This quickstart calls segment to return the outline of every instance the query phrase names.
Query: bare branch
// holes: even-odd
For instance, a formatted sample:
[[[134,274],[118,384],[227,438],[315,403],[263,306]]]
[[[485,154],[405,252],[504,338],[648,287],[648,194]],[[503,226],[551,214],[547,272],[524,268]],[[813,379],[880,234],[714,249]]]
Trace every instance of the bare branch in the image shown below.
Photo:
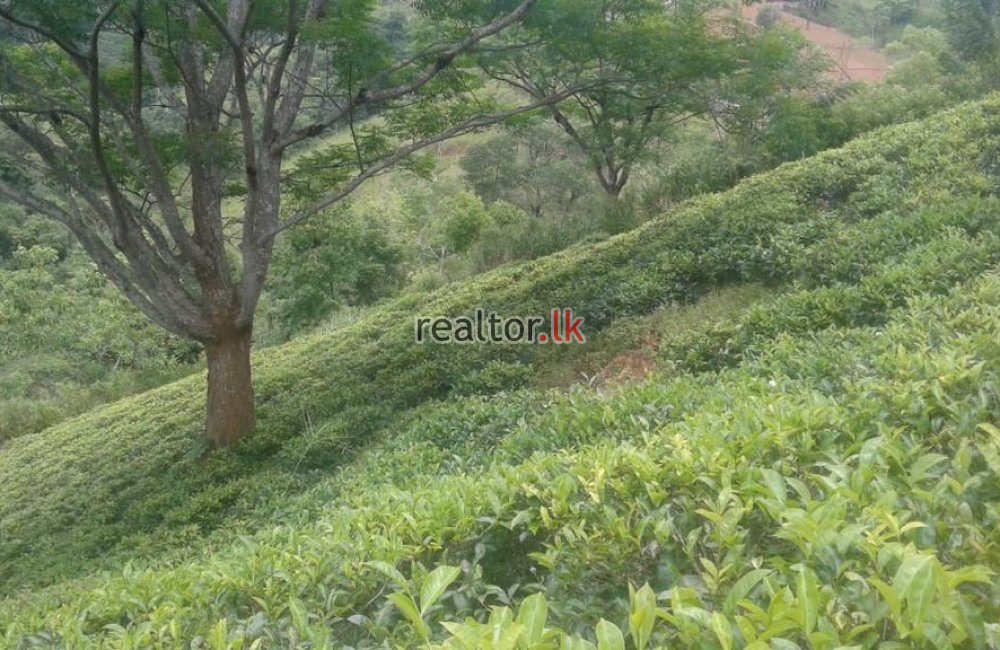
[[[268,234],[273,236],[304,221],[348,196],[367,180],[393,167],[415,152],[435,144],[481,128],[502,122],[516,116],[558,103],[578,92],[582,88],[571,88],[541,100],[503,112],[476,116],[453,126],[437,134],[417,140],[401,147],[396,151],[363,170],[353,179],[341,188],[309,206],[296,212],[273,232]]]
[[[240,50],[242,47],[242,40],[235,34],[231,32],[229,27],[226,22],[215,10],[207,0],[194,0],[194,3],[209,20],[215,28],[233,50]]]
[[[463,40],[437,53],[435,61],[414,78],[408,82],[395,87],[377,91],[368,90],[361,92],[343,109],[327,119],[310,125],[290,134],[276,145],[277,150],[282,150],[303,140],[318,136],[331,127],[347,118],[347,111],[354,111],[366,105],[382,103],[403,97],[419,90],[452,64],[457,57],[472,50],[482,41],[500,32],[519,20],[536,4],[537,0],[523,0],[514,10],[489,24],[475,30]],[[372,87],[370,80],[360,86],[367,89]]]

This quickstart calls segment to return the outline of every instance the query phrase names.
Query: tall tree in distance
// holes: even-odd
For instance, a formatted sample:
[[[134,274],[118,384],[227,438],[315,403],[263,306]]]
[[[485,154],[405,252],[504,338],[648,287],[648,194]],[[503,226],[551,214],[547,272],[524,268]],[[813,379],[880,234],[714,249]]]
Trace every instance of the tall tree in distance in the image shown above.
[[[724,32],[715,21],[719,20],[718,3],[689,0],[677,0],[666,4],[661,0],[552,0],[541,5],[508,37],[513,40],[524,38],[535,45],[517,50],[514,56],[485,54],[480,60],[490,76],[539,100],[601,78],[605,83],[590,85],[590,90],[574,94],[570,100],[548,106],[551,117],[586,156],[607,196],[618,198],[639,161],[648,153],[652,143],[665,137],[673,125],[708,109],[693,88],[730,70],[736,59],[730,55]]]
[[[227,445],[253,432],[255,420],[250,351],[254,317],[278,233],[336,204],[368,179],[404,161],[420,148],[569,96],[569,86],[521,106],[502,108],[485,96],[467,67],[474,52],[526,17],[537,0],[424,0],[417,5],[434,27],[409,55],[398,61],[373,22],[375,0],[1,0],[0,20],[6,36],[0,45],[0,122],[6,130],[0,154],[0,195],[69,228],[98,267],[143,313],[167,330],[205,345],[208,367],[206,434],[218,445]],[[321,147],[293,168],[283,164],[289,152],[331,132],[350,133],[349,144]],[[323,185],[299,192],[295,210],[282,209],[282,187],[321,168]]]
[[[977,65],[987,86],[994,89],[1000,86],[1000,0],[945,0],[944,5],[946,20],[946,29],[951,43],[955,50],[963,59]]]
[[[804,0],[800,3],[804,11],[807,23],[806,24],[807,29],[811,26],[811,22],[816,20],[819,16],[820,12],[827,8],[830,4],[830,0]]]

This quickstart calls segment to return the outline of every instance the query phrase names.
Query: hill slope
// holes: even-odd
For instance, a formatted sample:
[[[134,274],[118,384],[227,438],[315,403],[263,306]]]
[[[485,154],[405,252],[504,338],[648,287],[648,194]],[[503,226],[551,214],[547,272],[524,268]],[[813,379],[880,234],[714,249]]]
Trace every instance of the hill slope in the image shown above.
[[[522,636],[524,648],[551,647],[530,642],[527,629],[540,601],[522,597],[542,590],[566,648],[576,633],[590,639],[613,633],[601,616],[630,632],[636,648],[649,635],[656,647],[769,647],[875,646],[882,641],[900,641],[907,647],[988,647],[999,608],[1000,431],[992,425],[1000,416],[1000,276],[990,273],[947,296],[916,298],[906,307],[883,312],[881,328],[837,328],[802,336],[784,335],[733,370],[636,385],[610,396],[585,391],[539,403],[529,396],[467,403],[437,412],[401,433],[407,445],[363,454],[356,477],[333,479],[293,505],[313,504],[311,515],[231,544],[178,567],[135,570],[93,583],[70,584],[0,605],[0,626],[10,647],[335,647],[416,646],[424,633],[445,637],[437,622],[472,616],[484,620],[490,607],[522,603],[517,626],[511,614],[454,627],[448,648],[485,648],[494,635]],[[771,323],[801,324],[803,315],[850,314],[860,293],[845,290],[838,300],[809,291],[791,294],[770,308]],[[487,453],[449,435],[486,433],[499,420],[504,434]],[[969,238],[954,232],[933,249],[945,257],[979,249]],[[409,594],[422,605],[441,604],[409,622],[402,616]],[[886,276],[920,273],[920,262],[886,269]],[[629,596],[629,583],[653,587]],[[438,475],[435,464],[461,459]],[[385,468],[377,478],[362,473]]]
[[[4,606],[0,624],[11,644],[61,636],[68,647],[124,635],[141,647],[221,634],[219,647],[241,647],[235,639],[263,635],[278,647],[294,647],[290,640],[334,630],[337,645],[409,638],[383,595],[400,577],[372,559],[387,560],[421,577],[419,562],[464,561],[469,569],[447,615],[461,616],[542,585],[557,604],[560,624],[589,634],[598,614],[625,611],[627,581],[694,590],[710,626],[676,620],[661,634],[687,644],[725,636],[718,617],[730,622],[742,595],[773,608],[779,598],[789,607],[817,576],[839,588],[817,591],[825,627],[818,628],[806,604],[807,631],[847,640],[907,636],[932,601],[940,634],[970,637],[954,616],[997,613],[987,606],[995,581],[945,602],[944,590],[921,592],[918,607],[903,593],[897,607],[874,580],[910,562],[942,584],[977,562],[996,568],[996,541],[989,532],[998,505],[988,429],[975,429],[994,415],[993,395],[978,388],[995,370],[990,326],[996,280],[982,280],[940,308],[925,300],[898,312],[911,296],[946,293],[995,264],[1000,253],[996,237],[1000,101],[991,98],[921,122],[877,133],[845,148],[751,179],[728,193],[701,199],[632,233],[389,306],[351,327],[266,352],[257,359],[262,434],[243,447],[201,461],[197,445],[201,385],[191,379],[15,441],[0,456],[5,498],[0,507],[0,566],[8,587],[46,583],[190,543],[208,529],[224,526],[204,555],[176,568],[155,567],[119,578],[73,584]],[[725,328],[700,328],[660,346],[678,377],[605,395],[555,397],[528,392],[492,400],[459,397],[517,387],[563,351],[542,346],[417,346],[411,341],[414,315],[468,313],[479,305],[503,314],[531,315],[568,305],[585,318],[588,336],[623,317],[694,299],[716,286],[754,281],[796,288],[776,303],[733,318]],[[884,487],[863,490],[884,467],[854,477],[860,458],[889,467]],[[845,538],[821,537],[812,522],[843,517]],[[263,527],[259,536],[216,553],[226,533]],[[740,635],[758,635],[781,616],[761,610]],[[882,602],[882,628],[850,616]],[[748,564],[767,568],[739,585]],[[899,530],[928,512],[937,519]],[[847,499],[824,511],[833,494]],[[420,405],[449,395],[456,401]]]

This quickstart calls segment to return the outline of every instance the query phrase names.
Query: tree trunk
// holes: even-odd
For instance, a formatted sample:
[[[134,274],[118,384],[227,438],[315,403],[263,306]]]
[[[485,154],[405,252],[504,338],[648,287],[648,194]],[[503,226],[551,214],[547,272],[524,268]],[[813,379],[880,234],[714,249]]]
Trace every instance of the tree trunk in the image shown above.
[[[610,181],[606,180],[603,174],[599,174],[600,181],[607,197],[613,201],[618,201],[625,185],[625,180],[618,180]]]
[[[607,197],[615,201],[619,199],[624,187],[629,180],[630,174],[628,168],[616,169],[613,165],[609,164],[607,168],[596,166],[595,170],[601,185],[605,192]]]
[[[252,382],[250,356],[252,327],[241,331],[233,332],[205,345],[208,364],[208,388],[206,426],[206,435],[219,447],[227,446],[248,436],[253,432],[255,426],[254,395]]]

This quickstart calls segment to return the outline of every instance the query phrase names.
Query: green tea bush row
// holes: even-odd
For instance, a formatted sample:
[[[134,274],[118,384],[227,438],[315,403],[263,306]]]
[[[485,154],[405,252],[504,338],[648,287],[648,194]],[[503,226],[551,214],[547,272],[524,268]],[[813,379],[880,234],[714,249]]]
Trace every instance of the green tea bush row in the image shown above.
[[[508,267],[427,295],[409,295],[376,310],[353,325],[264,351],[255,358],[260,430],[249,442],[204,459],[201,431],[203,378],[196,377],[121,402],[10,443],[0,455],[0,482],[5,487],[0,509],[0,588],[8,591],[116,565],[122,559],[183,546],[227,522],[259,522],[256,509],[305,488],[339,468],[347,468],[364,443],[390,435],[402,413],[427,402],[457,395],[488,394],[523,387],[549,353],[544,346],[422,346],[413,344],[413,318],[418,315],[461,316],[480,306],[507,315],[545,314],[554,306],[572,306],[592,334],[622,317],[648,313],[661,306],[694,300],[713,287],[739,282],[792,283],[810,266],[802,252],[842,243],[853,228],[887,213],[904,215],[992,194],[1000,181],[994,161],[1000,156],[1000,99],[992,98],[919,122],[877,132],[844,148],[749,179],[728,192],[695,200],[635,230],[600,243],[578,246],[547,258]],[[881,257],[899,256],[906,239],[887,238]],[[864,259],[879,257],[878,244],[872,244]]]
[[[418,467],[400,484],[370,485],[329,501],[316,492],[315,512],[173,568],[127,569],[121,575],[40,592],[0,605],[0,627],[10,648],[54,647],[363,648],[386,647],[481,648],[991,647],[997,641],[1000,594],[1000,431],[994,424],[1000,417],[1000,276],[989,274],[946,296],[916,297],[879,328],[842,328],[777,339],[750,362],[719,374],[627,387],[617,398],[591,394],[557,400],[540,416],[563,431],[593,431],[578,442],[566,436],[526,455],[516,451],[526,430],[515,425],[502,453],[482,468],[441,474]],[[424,421],[418,438],[439,439]],[[487,423],[473,414],[471,429]],[[661,407],[642,414],[641,404]]]

